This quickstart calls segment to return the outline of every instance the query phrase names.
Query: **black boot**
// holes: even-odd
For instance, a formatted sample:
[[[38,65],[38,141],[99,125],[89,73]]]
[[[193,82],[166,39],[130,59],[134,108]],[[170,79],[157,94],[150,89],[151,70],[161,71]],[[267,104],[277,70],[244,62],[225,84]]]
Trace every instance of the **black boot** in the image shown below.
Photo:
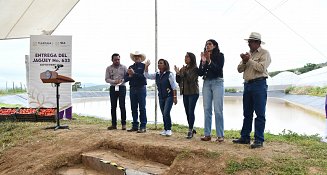
[[[259,148],[263,147],[263,142],[255,140],[250,146],[251,149]]]
[[[186,137],[187,139],[191,139],[193,136],[193,131],[191,130],[189,130]]]
[[[241,138],[233,140],[232,142],[236,144],[250,144],[250,139],[246,139],[241,137]]]
[[[110,126],[106,129],[111,130],[116,130],[117,128],[117,126],[112,126],[114,125]]]

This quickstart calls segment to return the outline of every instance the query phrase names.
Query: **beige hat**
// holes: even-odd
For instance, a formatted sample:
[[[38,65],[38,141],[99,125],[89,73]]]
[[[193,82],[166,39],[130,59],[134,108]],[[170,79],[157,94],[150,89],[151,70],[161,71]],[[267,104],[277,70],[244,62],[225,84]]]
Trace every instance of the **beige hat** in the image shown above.
[[[141,62],[143,62],[146,58],[145,54],[142,53],[138,51],[135,51],[135,53],[130,53],[130,56],[133,61],[135,61],[134,58],[135,55],[137,55],[141,56]]]
[[[257,40],[261,41],[262,44],[264,44],[266,43],[261,40],[261,35],[260,34],[256,32],[252,32],[249,37],[248,39],[243,39],[247,41],[250,40]]]

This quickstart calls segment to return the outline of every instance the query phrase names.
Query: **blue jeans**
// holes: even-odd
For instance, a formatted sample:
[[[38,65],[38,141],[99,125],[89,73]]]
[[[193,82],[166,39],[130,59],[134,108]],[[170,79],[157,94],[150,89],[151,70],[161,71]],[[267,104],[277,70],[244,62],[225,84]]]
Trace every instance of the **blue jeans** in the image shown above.
[[[112,122],[112,126],[117,126],[117,114],[116,116],[117,101],[119,98],[119,106],[121,113],[121,123],[122,125],[126,125],[126,111],[125,104],[126,90],[126,86],[119,86],[119,91],[115,91],[115,86],[110,86],[110,96],[111,110]]]
[[[216,132],[216,136],[219,137],[224,137],[224,123],[223,114],[224,92],[224,80],[220,78],[219,78],[208,80],[204,80],[202,89],[203,97],[203,103],[205,120],[204,133],[205,136],[211,136],[212,116],[212,104],[214,107],[215,120]]]
[[[164,130],[171,130],[171,125],[172,127],[170,112],[172,108],[173,102],[173,97],[169,97],[165,98],[162,98],[164,99],[159,98],[159,103],[160,107],[163,117],[164,126]]]
[[[268,87],[266,83],[266,80],[261,80],[251,83],[244,83],[243,102],[243,116],[244,114],[243,126],[241,132],[241,137],[246,139],[250,139],[250,134],[252,130],[253,114],[255,112],[257,117],[255,118],[254,127],[255,127],[254,134],[255,140],[263,142],[264,140],[264,132],[266,119],[265,116],[267,97],[267,89]]]
[[[183,95],[183,102],[185,110],[187,117],[187,119],[190,131],[192,128],[193,130],[195,118],[195,114],[194,113],[197,101],[199,97],[199,94],[195,94],[191,95]]]
[[[136,128],[145,129],[146,127],[147,120],[146,113],[146,86],[141,86],[143,87],[131,87],[130,90],[130,98],[131,108],[133,120],[132,124],[132,128]],[[140,126],[139,128],[138,115],[138,109],[139,107],[140,116],[139,114],[140,122]]]

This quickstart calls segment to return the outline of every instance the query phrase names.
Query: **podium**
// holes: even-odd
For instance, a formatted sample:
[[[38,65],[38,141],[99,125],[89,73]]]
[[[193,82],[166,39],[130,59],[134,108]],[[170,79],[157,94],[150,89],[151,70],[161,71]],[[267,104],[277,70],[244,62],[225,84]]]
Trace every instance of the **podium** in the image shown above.
[[[43,83],[54,83],[56,87],[56,103],[57,107],[56,122],[56,126],[50,127],[45,128],[48,129],[55,129],[53,130],[62,129],[69,129],[69,127],[67,126],[62,126],[60,125],[59,108],[59,97],[60,99],[59,91],[59,87],[61,83],[70,83],[75,82],[73,79],[65,76],[59,75],[58,74],[56,71],[51,71],[47,70],[47,71],[41,73],[40,75],[40,79],[41,79]]]

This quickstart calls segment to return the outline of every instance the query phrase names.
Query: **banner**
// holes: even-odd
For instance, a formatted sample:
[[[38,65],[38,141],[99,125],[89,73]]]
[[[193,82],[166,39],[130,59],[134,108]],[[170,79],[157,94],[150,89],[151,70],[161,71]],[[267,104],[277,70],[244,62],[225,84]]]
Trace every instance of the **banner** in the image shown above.
[[[57,108],[56,97],[56,88],[55,84],[51,83],[43,83],[40,78],[40,73],[47,71],[55,71],[58,66],[59,68],[56,72],[60,75],[71,77],[72,73],[71,71],[72,67],[72,36],[62,36],[40,35],[31,35],[30,40],[30,55],[29,60],[28,79],[28,102],[30,107],[39,108],[37,107],[53,108]],[[61,83],[59,87],[59,99],[60,117],[71,118],[72,116],[72,83]]]

